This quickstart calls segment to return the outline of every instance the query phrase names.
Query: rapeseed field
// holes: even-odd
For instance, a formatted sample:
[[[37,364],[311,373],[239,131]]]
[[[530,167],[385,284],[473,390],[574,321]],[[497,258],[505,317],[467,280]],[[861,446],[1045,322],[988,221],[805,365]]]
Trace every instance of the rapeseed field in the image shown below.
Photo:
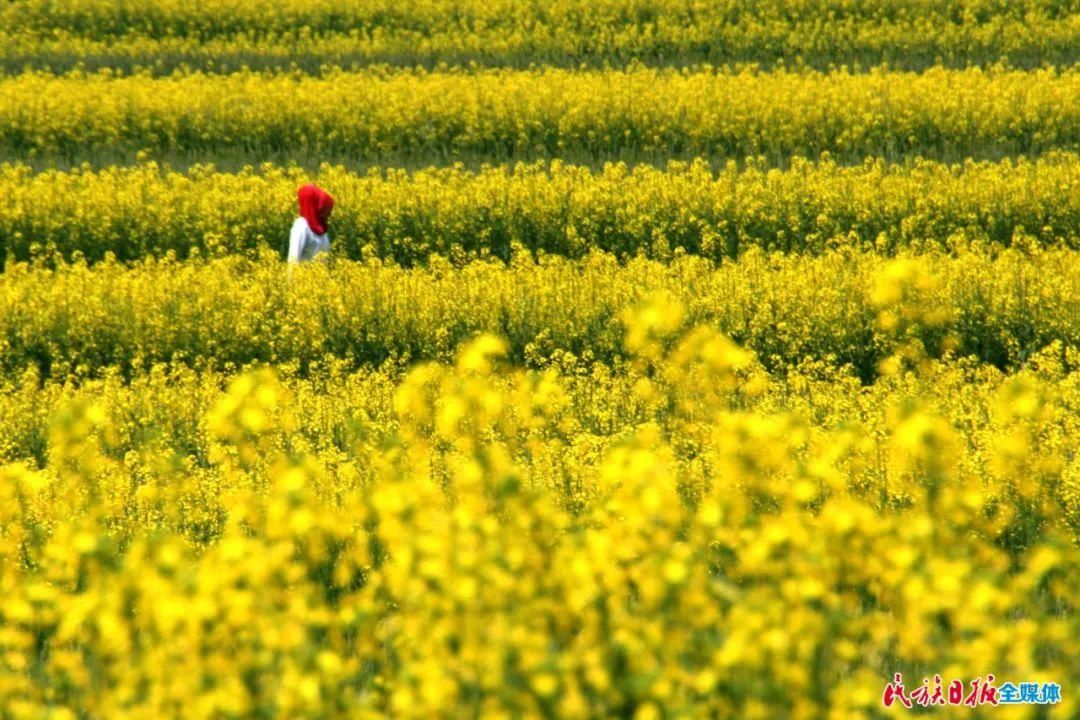
[[[1080,3],[1073,0],[791,0],[733,1],[267,0],[15,0],[0,8],[0,671],[0,720],[208,718],[714,718],[862,720],[913,715],[1072,719],[1080,712],[1080,87]],[[302,264],[287,262],[299,188],[311,182],[333,196],[328,252]]]

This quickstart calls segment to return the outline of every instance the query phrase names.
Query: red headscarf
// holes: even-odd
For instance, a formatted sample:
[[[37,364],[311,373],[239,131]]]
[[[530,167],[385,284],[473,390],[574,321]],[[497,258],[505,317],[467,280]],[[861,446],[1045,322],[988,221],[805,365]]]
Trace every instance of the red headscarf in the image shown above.
[[[311,230],[319,235],[325,234],[331,211],[334,205],[334,200],[329,194],[314,184],[309,184],[298,188],[299,213],[307,222]]]

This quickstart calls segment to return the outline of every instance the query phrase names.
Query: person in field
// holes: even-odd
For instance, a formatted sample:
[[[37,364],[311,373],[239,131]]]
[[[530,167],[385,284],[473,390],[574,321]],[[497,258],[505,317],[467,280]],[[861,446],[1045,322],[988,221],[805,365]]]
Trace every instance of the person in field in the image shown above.
[[[328,223],[334,206],[334,200],[327,192],[312,183],[298,188],[298,199],[300,216],[294,221],[290,234],[288,257],[289,264],[309,261],[329,251]]]

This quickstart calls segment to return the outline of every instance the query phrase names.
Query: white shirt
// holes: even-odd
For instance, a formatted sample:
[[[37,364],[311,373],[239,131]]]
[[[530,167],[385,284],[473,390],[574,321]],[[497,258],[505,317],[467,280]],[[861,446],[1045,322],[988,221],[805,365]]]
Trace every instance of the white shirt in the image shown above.
[[[290,233],[288,259],[290,263],[304,262],[314,259],[317,254],[329,252],[329,239],[327,234],[317,234],[312,231],[304,217],[299,217],[295,220]]]

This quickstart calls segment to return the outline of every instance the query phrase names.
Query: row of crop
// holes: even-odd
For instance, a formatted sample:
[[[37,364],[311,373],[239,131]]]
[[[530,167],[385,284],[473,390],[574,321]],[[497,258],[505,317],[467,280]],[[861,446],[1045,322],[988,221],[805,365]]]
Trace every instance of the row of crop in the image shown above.
[[[248,260],[236,256],[206,261],[143,261],[130,268],[111,262],[50,268],[17,264],[6,269],[0,293],[0,364],[7,375],[34,364],[46,374],[92,376],[113,365],[130,374],[149,363],[177,359],[203,368],[298,361],[303,367],[326,358],[339,358],[354,367],[396,359],[442,357],[464,339],[485,330],[507,338],[515,361],[537,364],[560,349],[585,358],[616,361],[620,353],[620,313],[647,295],[661,291],[686,304],[689,320],[709,322],[758,354],[770,370],[781,371],[808,356],[853,366],[863,379],[873,378],[897,349],[915,341],[935,356],[950,351],[1003,367],[1016,364],[1058,340],[1063,348],[1080,347],[1080,252],[1050,249],[1030,257],[1009,249],[996,258],[972,251],[954,258],[930,254],[893,260],[844,250],[816,257],[749,252],[737,262],[716,266],[698,257],[680,256],[667,263],[639,259],[620,265],[613,256],[595,253],[579,262],[547,257],[540,265],[520,255],[508,266],[500,262],[474,262],[457,271],[443,260],[414,270],[374,262],[305,266],[289,271],[275,258]]]
[[[371,255],[405,264],[423,263],[430,254],[509,257],[513,247],[577,258],[595,248],[625,256],[643,253],[663,260],[676,249],[711,258],[734,257],[751,246],[788,252],[818,252],[834,246],[873,248],[887,255],[904,248],[985,243],[1005,246],[1017,242],[1080,247],[1080,155],[1057,154],[1034,161],[967,163],[959,167],[923,162],[903,166],[874,162],[852,167],[797,161],[786,171],[770,170],[758,164],[713,171],[706,162],[672,163],[666,170],[611,164],[599,171],[558,163],[495,167],[473,172],[459,168],[355,173],[329,166],[313,176],[298,168],[264,167],[235,174],[218,173],[205,166],[185,173],[163,171],[155,164],[91,171],[33,173],[27,166],[0,166],[0,256],[22,261],[43,250],[98,261],[108,253],[123,261],[172,252],[183,258],[193,251],[243,252],[266,246],[283,252],[289,225],[296,213],[295,190],[312,179],[327,189],[338,201],[330,228],[334,254],[354,259]]]
[[[868,73],[797,71],[723,73],[643,69],[595,71],[538,70],[457,72],[391,71],[386,68],[313,77],[245,72],[223,76],[184,73],[167,77],[29,73],[0,80],[0,154],[21,158],[33,156],[73,160],[128,157],[140,151],[210,159],[217,153],[312,163],[337,158],[351,162],[442,163],[458,159],[505,160],[540,156],[570,159],[657,159],[703,155],[710,158],[764,156],[771,161],[830,152],[841,158],[930,156],[946,159],[1024,154],[1080,147],[1080,70],[932,70],[919,74],[878,70]]]
[[[1031,0],[1021,6],[993,0],[936,1],[914,0],[882,0],[872,3],[854,3],[847,0],[761,0],[751,4],[726,0],[706,4],[687,0],[552,0],[519,2],[512,0],[214,0],[193,4],[177,0],[153,0],[141,3],[137,10],[118,0],[20,0],[0,9],[0,19],[6,27],[20,27],[46,35],[57,28],[89,36],[140,35],[155,38],[196,36],[204,40],[220,35],[243,33],[282,33],[302,28],[314,33],[354,30],[368,33],[407,30],[430,36],[442,30],[467,31],[492,27],[506,32],[537,31],[540,36],[590,34],[621,27],[659,30],[688,25],[711,29],[743,25],[764,30],[801,23],[834,23],[840,27],[908,23],[927,34],[949,25],[973,30],[997,20],[1034,22],[1045,19],[1066,24],[1080,9],[1076,0]]]
[[[665,338],[670,344],[667,361],[655,366],[586,364],[573,357],[561,355],[534,374],[538,392],[522,415],[521,431],[529,435],[528,416],[546,401],[557,416],[559,434],[580,441],[581,459],[621,443],[632,430],[646,421],[673,428],[706,406],[747,413],[792,413],[824,431],[846,428],[863,437],[884,437],[893,413],[916,397],[922,411],[941,417],[966,436],[964,466],[974,471],[985,467],[993,456],[992,444],[977,441],[1006,429],[1018,416],[1038,421],[1042,438],[1055,438],[1057,449],[1080,442],[1080,374],[1068,370],[1056,348],[1033,356],[1023,369],[1010,373],[962,360],[937,361],[924,365],[920,372],[886,375],[866,387],[851,371],[814,360],[798,364],[783,375],[768,375],[752,357],[716,337],[716,348],[736,357],[737,370],[720,371],[713,386],[679,382],[679,363],[703,360],[676,349],[677,340],[691,337],[687,327],[674,324]],[[114,370],[95,380],[72,382],[73,378],[45,379],[32,367],[17,376],[0,378],[0,463],[26,462],[35,467],[48,468],[55,443],[49,429],[70,413],[96,407],[106,452],[136,475],[148,456],[167,454],[204,471],[215,464],[214,433],[207,419],[239,374],[164,362],[126,379]],[[292,434],[274,433],[275,446],[313,452],[329,467],[349,466],[367,481],[374,481],[376,470],[369,456],[399,435],[401,402],[394,402],[411,368],[388,364],[378,368],[353,369],[343,362],[329,360],[308,376],[298,375],[296,365],[279,365],[273,369],[290,399],[294,428]],[[490,391],[513,394],[513,385],[502,372],[491,377]],[[1077,475],[1069,500],[1080,530],[1080,479]],[[876,462],[865,469],[875,482],[885,481],[889,468]],[[624,334],[649,305],[637,307],[619,323]],[[680,462],[694,462],[694,445],[689,442],[676,448]],[[654,386],[643,392],[642,377],[647,371]],[[738,382],[731,387],[728,371],[738,373]],[[494,361],[501,371],[510,367],[503,359]],[[433,425],[425,426],[428,437],[438,432]],[[1070,360],[1080,360],[1074,349]]]
[[[15,71],[28,67],[62,70],[75,66],[131,70],[140,66],[164,72],[184,65],[221,73],[248,67],[256,69],[297,67],[316,72],[325,64],[349,67],[378,63],[433,66],[440,63],[524,67],[537,63],[570,67],[641,62],[652,65],[748,63],[806,63],[822,69],[841,64],[871,66],[887,62],[893,67],[918,70],[940,62],[959,67],[1003,61],[1024,66],[1076,63],[1080,31],[1072,20],[1076,2],[1009,3],[981,2],[935,4],[905,0],[882,3],[819,2],[815,3],[695,3],[685,0],[582,2],[578,0],[539,3],[495,2],[388,2],[192,3],[158,0],[141,4],[137,13],[116,2],[18,2],[0,8],[0,66]]]
[[[30,378],[0,401],[0,443],[35,429],[36,403],[54,403],[43,460],[0,466],[0,573],[4,660],[0,665],[0,704],[17,717],[175,718],[280,714],[294,718],[594,717],[627,716],[873,717],[896,667],[942,667],[942,684],[964,689],[973,664],[993,666],[998,684],[1051,677],[1058,692],[1075,684],[1080,623],[1071,606],[1080,586],[1076,527],[1080,385],[1049,356],[1044,367],[1009,378],[959,365],[933,366],[862,392],[850,378],[817,380],[813,369],[774,391],[743,352],[707,327],[684,331],[647,308],[630,316],[626,345],[645,366],[627,378],[579,378],[500,367],[502,342],[488,335],[462,348],[452,366],[419,366],[402,379],[344,376],[324,391],[300,380],[281,383],[267,370],[238,377],[222,394],[209,376],[155,376],[132,388],[114,380],[76,392]],[[609,406],[619,416],[610,433],[590,431],[590,415]],[[1078,701],[1068,692],[1053,695],[1055,710],[1075,717]]]

